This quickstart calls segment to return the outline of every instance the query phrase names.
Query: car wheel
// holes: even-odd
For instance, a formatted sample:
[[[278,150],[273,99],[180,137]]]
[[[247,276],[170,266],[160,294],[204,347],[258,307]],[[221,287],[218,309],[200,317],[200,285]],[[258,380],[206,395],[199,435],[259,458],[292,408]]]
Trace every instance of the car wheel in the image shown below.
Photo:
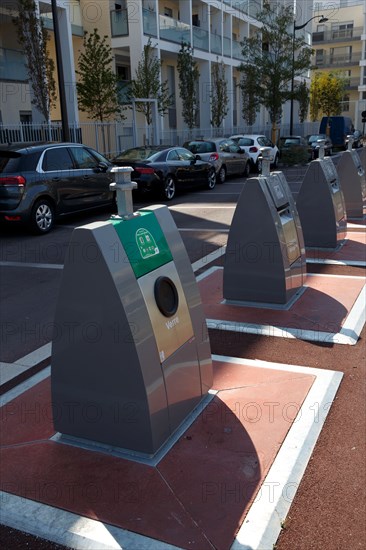
[[[216,174],[214,169],[211,169],[208,174],[208,187],[209,189],[213,189],[215,187],[216,183]]]
[[[329,148],[328,151],[328,156],[332,156],[332,152],[333,154],[332,149],[333,148]]]
[[[243,172],[243,176],[247,178],[249,177],[250,173],[250,165],[249,161],[247,162],[246,162]]]
[[[170,174],[166,179],[164,183],[164,186],[162,192],[163,198],[167,200],[172,200],[174,197],[176,193],[176,185],[174,179]]]
[[[49,232],[52,228],[54,224],[55,213],[54,208],[52,204],[49,200],[45,199],[39,199],[34,205],[31,212],[30,224],[33,231],[37,234],[44,234]]]
[[[218,177],[218,181],[221,185],[222,184],[225,182],[226,178],[226,168],[223,166],[222,165],[217,175]]]

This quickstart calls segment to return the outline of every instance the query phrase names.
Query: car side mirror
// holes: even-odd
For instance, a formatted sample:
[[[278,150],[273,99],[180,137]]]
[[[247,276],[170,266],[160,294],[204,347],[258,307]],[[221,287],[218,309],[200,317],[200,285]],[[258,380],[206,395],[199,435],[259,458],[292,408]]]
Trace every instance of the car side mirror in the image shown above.
[[[198,154],[195,155],[195,160],[201,160],[201,156]]]
[[[95,167],[95,172],[99,173],[102,172],[106,172],[108,169],[108,164],[102,161],[99,163],[98,164],[96,168]]]

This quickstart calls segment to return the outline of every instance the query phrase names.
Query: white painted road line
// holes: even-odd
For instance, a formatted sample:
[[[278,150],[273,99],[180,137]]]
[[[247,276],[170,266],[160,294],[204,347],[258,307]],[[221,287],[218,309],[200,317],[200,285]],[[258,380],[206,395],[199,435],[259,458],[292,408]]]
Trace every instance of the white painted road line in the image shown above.
[[[0,385],[4,384],[17,376],[22,373],[43,361],[51,357],[51,343],[48,343],[12,363],[0,362]]]
[[[289,365],[269,364],[263,361],[251,361],[238,359],[237,364],[248,364],[254,366],[314,375],[316,378],[271,467],[253,504],[248,512],[232,546],[230,550],[255,550],[270,549],[274,547],[311,456],[343,377],[343,373],[334,371]],[[233,358],[229,357],[225,360],[232,362]]]
[[[63,269],[63,264],[52,264],[36,263],[16,261],[11,262],[9,261],[1,261],[0,263],[0,267],[24,267],[33,268],[50,269],[54,269],[59,270]]]

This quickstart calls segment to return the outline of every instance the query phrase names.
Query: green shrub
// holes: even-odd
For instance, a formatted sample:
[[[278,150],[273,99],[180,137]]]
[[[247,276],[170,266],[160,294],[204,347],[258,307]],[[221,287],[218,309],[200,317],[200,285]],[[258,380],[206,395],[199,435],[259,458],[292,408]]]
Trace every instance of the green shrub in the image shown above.
[[[309,160],[309,154],[306,148],[295,145],[283,148],[281,152],[281,160],[283,164],[287,165],[306,164]]]

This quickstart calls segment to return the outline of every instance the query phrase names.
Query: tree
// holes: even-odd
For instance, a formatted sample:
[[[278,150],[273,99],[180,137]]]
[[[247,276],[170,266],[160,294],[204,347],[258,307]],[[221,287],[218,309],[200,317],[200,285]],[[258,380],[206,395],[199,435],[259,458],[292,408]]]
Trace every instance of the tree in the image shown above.
[[[295,97],[299,104],[299,119],[302,123],[305,121],[308,111],[310,99],[309,94],[309,90],[306,84],[305,80],[296,86],[295,91]]]
[[[211,101],[211,123],[215,128],[219,128],[228,112],[228,103],[227,82],[225,76],[225,67],[223,61],[219,62],[217,57],[217,62],[212,64],[212,68],[211,95],[210,93]]]
[[[56,101],[56,86],[54,76],[54,62],[50,57],[47,48],[47,43],[49,39],[48,33],[44,26],[43,22],[40,18],[34,0],[19,0],[19,10],[18,17],[13,22],[17,30],[18,41],[22,47],[26,57],[26,65],[29,82],[33,92],[33,96],[31,102],[42,115],[48,123],[50,120],[50,112]]]
[[[329,117],[333,115],[340,115],[342,111],[342,107],[341,103],[343,99],[346,81],[344,77],[338,72],[317,72],[312,80],[310,88],[310,112],[312,121],[318,120],[321,116],[325,116]]]
[[[242,77],[240,83],[240,87],[242,95],[242,116],[245,122],[251,127],[255,122],[257,112],[259,111],[260,105],[259,99],[257,95],[257,89],[256,70],[252,65],[248,65],[245,72]]]
[[[85,32],[83,44],[84,50],[80,53],[78,61],[78,70],[75,71],[79,78],[77,84],[78,102],[80,110],[87,113],[91,119],[100,121],[102,123],[116,117],[124,119],[125,115],[123,113],[124,108],[119,101],[118,88],[118,79],[112,68],[113,59],[111,47],[107,43],[107,36],[101,37],[96,28],[92,33]]]
[[[197,62],[193,60],[193,48],[187,43],[183,42],[178,54],[177,67],[179,75],[179,90],[183,105],[182,112],[183,119],[190,130],[197,125],[196,124],[198,110],[198,103],[197,84],[200,75]]]
[[[305,43],[303,37],[294,37],[292,32],[294,20],[293,6],[273,6],[269,3],[264,3],[262,10],[257,14],[256,18],[262,25],[259,33],[248,38],[244,38],[242,44],[242,51],[245,61],[238,69],[244,74],[257,82],[256,95],[260,104],[264,105],[268,110],[272,126],[272,133],[275,133],[277,121],[281,118],[283,105],[291,96],[290,84],[293,78],[301,75],[310,68],[310,62],[312,51]],[[297,54],[293,63],[292,53],[294,49]]]
[[[155,54],[154,48],[150,38],[148,42],[144,47],[141,58],[135,73],[135,77],[132,81],[129,96],[131,100],[136,98],[153,99],[157,99],[157,104],[158,112],[162,115],[166,113],[168,109],[172,104],[172,97],[169,93],[168,82],[161,82],[161,63]],[[153,108],[151,102],[140,102],[136,101],[136,110],[143,113],[145,116],[147,125],[150,126],[153,119]]]

